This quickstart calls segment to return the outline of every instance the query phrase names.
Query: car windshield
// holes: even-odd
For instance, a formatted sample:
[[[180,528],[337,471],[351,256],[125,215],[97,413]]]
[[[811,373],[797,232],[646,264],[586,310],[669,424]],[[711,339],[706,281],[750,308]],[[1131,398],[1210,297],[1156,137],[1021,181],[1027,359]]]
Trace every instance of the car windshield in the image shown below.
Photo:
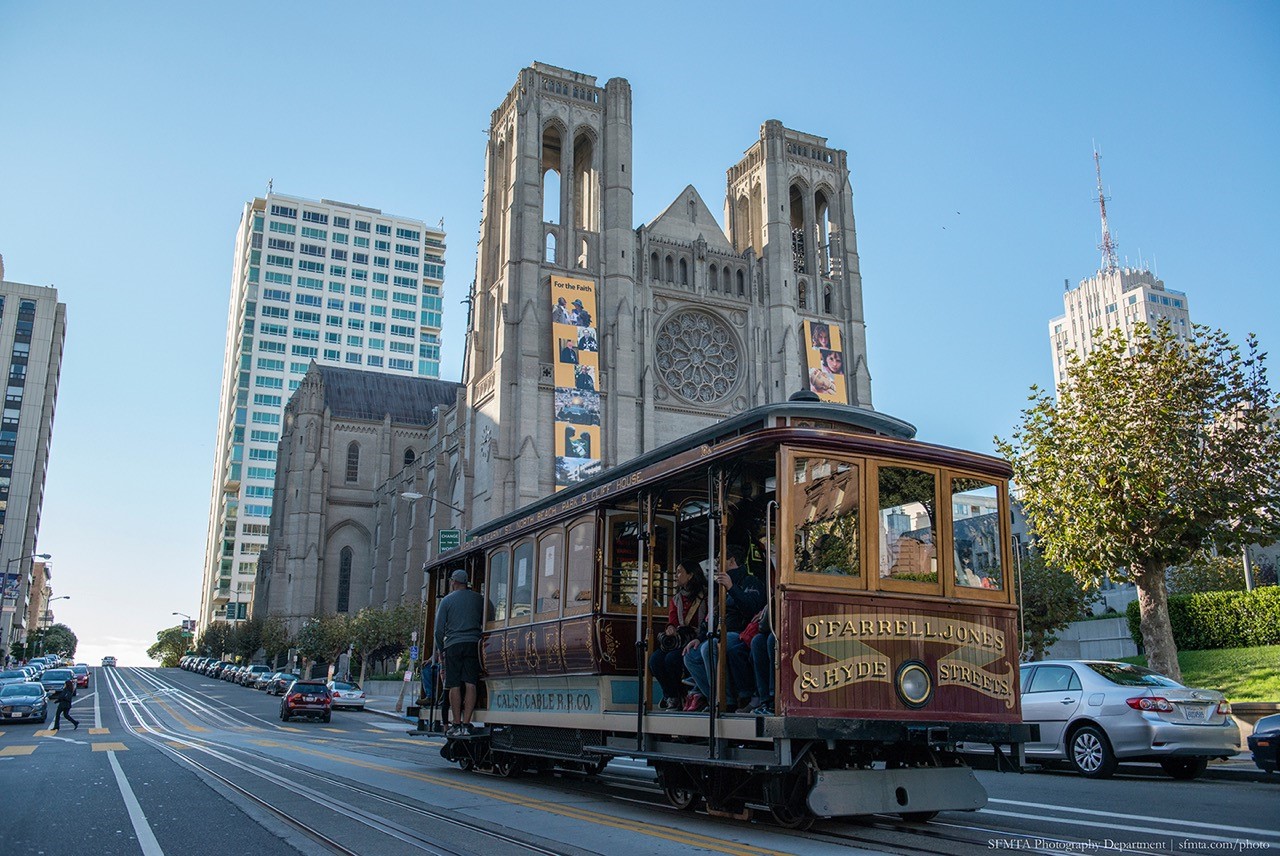
[[[358,685],[350,682],[334,681],[332,685],[334,689],[347,691],[350,690],[359,690]]]
[[[77,674],[88,674],[88,666],[78,665],[73,667],[72,671]]]
[[[0,679],[25,678],[26,674],[24,671],[16,670],[8,670],[6,671],[0,671]]]
[[[35,684],[19,683],[21,684],[11,684],[6,686],[0,690],[0,697],[15,697],[20,696],[43,695],[43,687]]]
[[[47,681],[58,680],[64,681],[72,679],[73,673],[67,669],[55,669],[44,672],[43,679]]]
[[[1122,686],[1147,687],[1179,688],[1183,685],[1165,676],[1145,668],[1131,664],[1108,662],[1090,662],[1085,664],[1095,672],[1112,683]]]
[[[327,690],[323,685],[317,684],[309,684],[295,683],[291,690],[295,693],[323,693]]]

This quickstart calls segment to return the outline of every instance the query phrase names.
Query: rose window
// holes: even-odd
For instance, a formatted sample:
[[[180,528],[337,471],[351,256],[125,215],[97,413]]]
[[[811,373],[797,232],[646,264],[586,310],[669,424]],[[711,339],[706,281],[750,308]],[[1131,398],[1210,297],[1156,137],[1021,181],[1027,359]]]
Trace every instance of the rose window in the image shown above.
[[[658,371],[665,383],[674,393],[690,402],[704,404],[719,401],[727,396],[738,379],[739,348],[735,336],[723,321],[706,313],[697,311],[682,311],[668,319],[657,332],[656,357]]]

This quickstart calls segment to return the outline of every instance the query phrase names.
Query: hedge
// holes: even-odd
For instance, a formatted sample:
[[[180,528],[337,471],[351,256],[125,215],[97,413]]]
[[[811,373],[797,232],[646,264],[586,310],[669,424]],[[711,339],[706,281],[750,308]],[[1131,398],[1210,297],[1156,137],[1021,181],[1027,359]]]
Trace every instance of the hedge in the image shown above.
[[[1250,591],[1220,591],[1168,596],[1168,609],[1175,644],[1179,650],[1204,650],[1263,646],[1280,644],[1280,586],[1267,586]],[[1141,650],[1143,644],[1140,623],[1140,609],[1137,600],[1127,606],[1127,618],[1131,635]]]

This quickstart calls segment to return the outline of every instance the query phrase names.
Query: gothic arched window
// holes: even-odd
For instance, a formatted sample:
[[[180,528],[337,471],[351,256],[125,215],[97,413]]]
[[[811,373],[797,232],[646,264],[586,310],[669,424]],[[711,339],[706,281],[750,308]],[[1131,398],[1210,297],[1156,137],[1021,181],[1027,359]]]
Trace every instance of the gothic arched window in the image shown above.
[[[348,613],[350,604],[350,595],[351,575],[353,560],[353,549],[348,546],[341,550],[340,557],[336,612],[341,613]]]
[[[711,291],[717,291],[719,286],[718,277],[718,270],[716,264],[712,264],[709,266],[708,279]]]
[[[798,308],[803,309],[807,308],[807,287],[805,281],[800,281],[798,284]]]
[[[665,259],[665,271],[666,275],[665,278],[667,282],[674,283],[675,279],[674,272],[674,262],[672,256],[668,255]]]
[[[359,465],[360,451],[359,444],[354,441],[348,445],[347,454],[345,479],[348,483],[357,481],[359,474]]]
[[[823,302],[823,312],[829,315],[832,311],[832,290],[830,285],[824,285]]]
[[[411,447],[405,449],[403,457],[404,466],[408,466],[412,464],[416,458],[416,454],[413,448]]]
[[[656,281],[660,280],[660,263],[657,253],[652,253],[650,259],[650,275],[652,280]]]
[[[688,264],[685,259],[681,258],[679,263],[680,279],[680,284],[686,286],[689,284],[688,268]]]

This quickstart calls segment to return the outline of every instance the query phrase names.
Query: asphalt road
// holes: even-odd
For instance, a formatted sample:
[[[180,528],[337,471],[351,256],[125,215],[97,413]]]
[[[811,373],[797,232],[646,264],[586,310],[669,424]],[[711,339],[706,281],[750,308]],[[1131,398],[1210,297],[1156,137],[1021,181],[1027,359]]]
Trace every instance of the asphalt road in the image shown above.
[[[944,813],[931,823],[911,825],[886,817],[820,822],[803,834],[767,823],[722,820],[666,807],[643,763],[617,760],[598,778],[573,775],[508,778],[469,773],[441,760],[436,739],[408,735],[406,723],[370,712],[335,712],[331,723],[278,720],[279,699],[176,669],[94,669],[89,690],[81,690],[74,708],[82,726],[53,733],[40,725],[0,723],[0,856],[68,852],[95,854],[317,854],[604,853],[608,854],[735,853],[979,853],[1002,849],[1052,853],[1280,852],[1280,777],[1266,782],[1227,780],[1173,781],[1151,768],[1125,767],[1110,781],[1089,781],[1068,773],[978,774],[992,798],[986,809],[972,813]]]

